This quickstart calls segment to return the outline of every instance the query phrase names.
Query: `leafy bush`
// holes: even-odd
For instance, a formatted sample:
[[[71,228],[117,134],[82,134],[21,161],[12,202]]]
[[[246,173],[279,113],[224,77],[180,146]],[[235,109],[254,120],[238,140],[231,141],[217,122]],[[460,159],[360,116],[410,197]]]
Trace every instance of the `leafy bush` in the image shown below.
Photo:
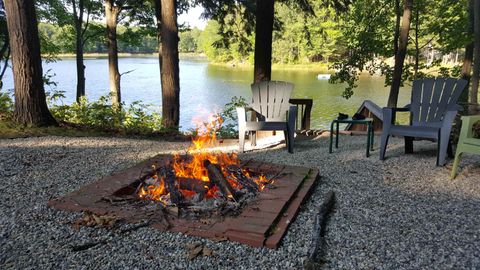
[[[474,138],[480,138],[480,121],[475,122],[472,126],[472,129]]]
[[[9,94],[8,93],[0,92],[0,115],[4,115],[9,114],[13,111],[13,102]]]
[[[238,119],[236,111],[236,107],[244,107],[248,105],[246,98],[242,97],[233,96],[230,102],[225,105],[223,111],[219,115],[225,120],[222,126],[217,132],[217,136],[224,138],[232,138],[238,136],[238,132],[237,121]]]
[[[84,96],[81,100],[70,105],[51,105],[51,111],[55,118],[61,122],[72,124],[83,127],[108,131],[122,131],[127,133],[140,134],[149,134],[162,131],[161,122],[161,116],[157,113],[147,113],[148,106],[139,101],[136,101],[129,105],[122,103],[121,108],[116,108],[112,106],[109,96],[101,96],[97,101],[89,102]],[[50,99],[57,98],[61,95],[59,93],[50,96]]]

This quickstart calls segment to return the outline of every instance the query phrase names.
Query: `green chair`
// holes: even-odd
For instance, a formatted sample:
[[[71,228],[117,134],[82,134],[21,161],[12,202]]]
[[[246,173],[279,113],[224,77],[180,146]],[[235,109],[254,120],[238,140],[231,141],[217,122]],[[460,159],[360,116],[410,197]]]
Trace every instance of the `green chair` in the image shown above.
[[[451,179],[455,178],[461,155],[464,153],[480,154],[480,138],[474,138],[472,128],[473,124],[480,120],[480,115],[475,115],[471,116],[462,116],[462,123],[461,132],[459,138],[459,140],[456,151],[455,158],[451,174]]]

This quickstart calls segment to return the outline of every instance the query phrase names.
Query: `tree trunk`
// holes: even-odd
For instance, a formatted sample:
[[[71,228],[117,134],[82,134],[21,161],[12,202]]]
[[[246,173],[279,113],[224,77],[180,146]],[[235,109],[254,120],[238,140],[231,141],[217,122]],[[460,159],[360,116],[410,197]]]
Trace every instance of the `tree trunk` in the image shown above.
[[[467,44],[465,48],[465,52],[461,73],[461,77],[466,80],[468,81],[465,92],[464,90],[459,98],[459,103],[469,104],[468,103],[469,91],[469,88],[471,77],[473,58],[474,45],[472,41],[471,43]]]
[[[75,8],[74,11],[75,32],[76,36],[76,62],[77,78],[77,82],[76,101],[79,102],[81,97],[85,96],[85,70],[83,52],[83,43],[82,34],[83,30],[82,28],[83,18],[83,14],[84,0],[79,0],[79,13],[78,17]]]
[[[14,118],[16,122],[25,125],[40,126],[55,125],[56,123],[47,106],[42,75],[43,77],[40,49],[40,45],[34,1],[30,0],[17,0],[15,1],[5,1],[5,8],[12,55],[12,63],[14,79],[14,93],[15,97]]]
[[[272,39],[274,16],[274,0],[256,0],[256,22],[255,43],[254,66],[254,82],[267,81],[271,80],[271,70],[272,48]]]
[[[410,27],[413,3],[413,0],[404,0],[404,10],[402,18],[402,24],[400,34],[399,46],[398,51],[395,57],[395,64],[392,79],[392,83],[389,95],[387,106],[390,107],[396,107],[397,105],[399,90],[401,84],[402,78],[403,67],[406,54],[407,50],[408,38]]]
[[[394,41],[393,39],[394,45],[393,55],[396,56],[396,55],[398,51],[398,43],[400,32],[400,21],[401,17],[400,8],[400,0],[395,0],[395,9],[396,21],[395,26]]]
[[[178,42],[179,42],[177,21],[176,2],[175,0],[161,0],[161,32],[162,52],[160,65],[161,67],[162,104],[162,125],[166,128],[178,130],[179,126],[180,110],[180,95],[179,72]]]
[[[155,8],[156,25],[157,29],[158,54],[159,62],[159,66],[161,69],[161,58],[162,54],[161,37],[161,0],[154,0]]]
[[[414,73],[414,79],[417,79],[419,66],[419,57],[420,53],[419,44],[419,23],[420,25],[419,18],[419,9],[418,6],[415,12],[415,54]]]
[[[471,113],[476,113],[476,107],[478,104],[478,89],[479,85],[480,65],[480,1],[476,0],[478,1],[474,1],[474,9],[473,7],[474,13],[474,43],[473,69],[472,80],[472,86],[470,92]]]
[[[122,8],[114,5],[114,0],[105,0],[105,7],[107,30],[108,58],[109,70],[109,80],[110,90],[112,101],[112,105],[117,108],[119,108],[121,103],[121,98],[120,81],[121,77],[119,72],[118,63],[118,55],[117,34],[117,30],[118,16]]]

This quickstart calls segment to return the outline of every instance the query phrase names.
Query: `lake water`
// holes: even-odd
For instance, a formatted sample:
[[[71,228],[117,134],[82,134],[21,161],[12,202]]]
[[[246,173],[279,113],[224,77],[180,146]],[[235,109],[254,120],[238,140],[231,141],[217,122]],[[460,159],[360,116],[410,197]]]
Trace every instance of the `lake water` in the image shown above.
[[[192,120],[198,117],[202,118],[212,111],[220,111],[225,104],[229,102],[232,96],[241,96],[251,100],[250,85],[253,79],[253,70],[211,65],[205,61],[197,60],[180,60],[180,88],[181,116],[180,123],[182,131],[194,127]],[[311,128],[327,128],[332,119],[340,112],[351,114],[355,112],[364,100],[369,99],[382,106],[386,105],[388,97],[388,88],[384,87],[384,79],[380,77],[372,77],[368,75],[361,76],[358,87],[355,91],[354,96],[347,100],[341,97],[344,86],[340,85],[329,84],[327,80],[317,80],[317,73],[308,71],[274,70],[272,74],[272,80],[281,80],[293,82],[295,86],[293,97],[313,99],[312,118]],[[120,58],[119,63],[120,73],[132,70],[132,72],[124,75],[121,82],[122,100],[128,104],[134,101],[140,100],[147,104],[151,104],[151,110],[161,111],[161,91],[158,58]],[[109,94],[107,59],[86,59],[85,63],[86,69],[86,93],[89,100],[95,100],[100,96]],[[76,80],[75,59],[65,59],[54,63],[44,63],[44,72],[50,69],[52,74],[56,75],[52,79],[57,82],[57,90],[66,91],[64,103],[70,103],[75,100]],[[410,91],[407,87],[400,90],[399,107],[407,104],[410,97]],[[13,89],[13,80],[11,70],[6,73],[4,80],[4,89]]]

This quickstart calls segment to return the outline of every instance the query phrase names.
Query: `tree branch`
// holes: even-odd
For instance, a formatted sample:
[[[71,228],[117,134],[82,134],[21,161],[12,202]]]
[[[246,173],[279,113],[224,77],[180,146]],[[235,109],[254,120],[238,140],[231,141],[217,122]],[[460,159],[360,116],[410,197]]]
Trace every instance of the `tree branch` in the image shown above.
[[[122,73],[119,75],[122,76],[126,74],[128,74],[136,70],[137,69],[132,69],[134,70],[130,70]]]
[[[8,68],[8,62],[10,57],[11,49],[10,51],[10,47],[9,45],[7,52],[7,54],[5,58],[5,63],[2,70],[0,74],[0,81],[2,80],[5,73],[7,66]]]
[[[91,5],[92,4],[88,5],[87,10],[87,18],[83,31],[82,29],[81,37],[83,38],[85,34],[87,29],[88,29],[90,17],[91,9]]]

